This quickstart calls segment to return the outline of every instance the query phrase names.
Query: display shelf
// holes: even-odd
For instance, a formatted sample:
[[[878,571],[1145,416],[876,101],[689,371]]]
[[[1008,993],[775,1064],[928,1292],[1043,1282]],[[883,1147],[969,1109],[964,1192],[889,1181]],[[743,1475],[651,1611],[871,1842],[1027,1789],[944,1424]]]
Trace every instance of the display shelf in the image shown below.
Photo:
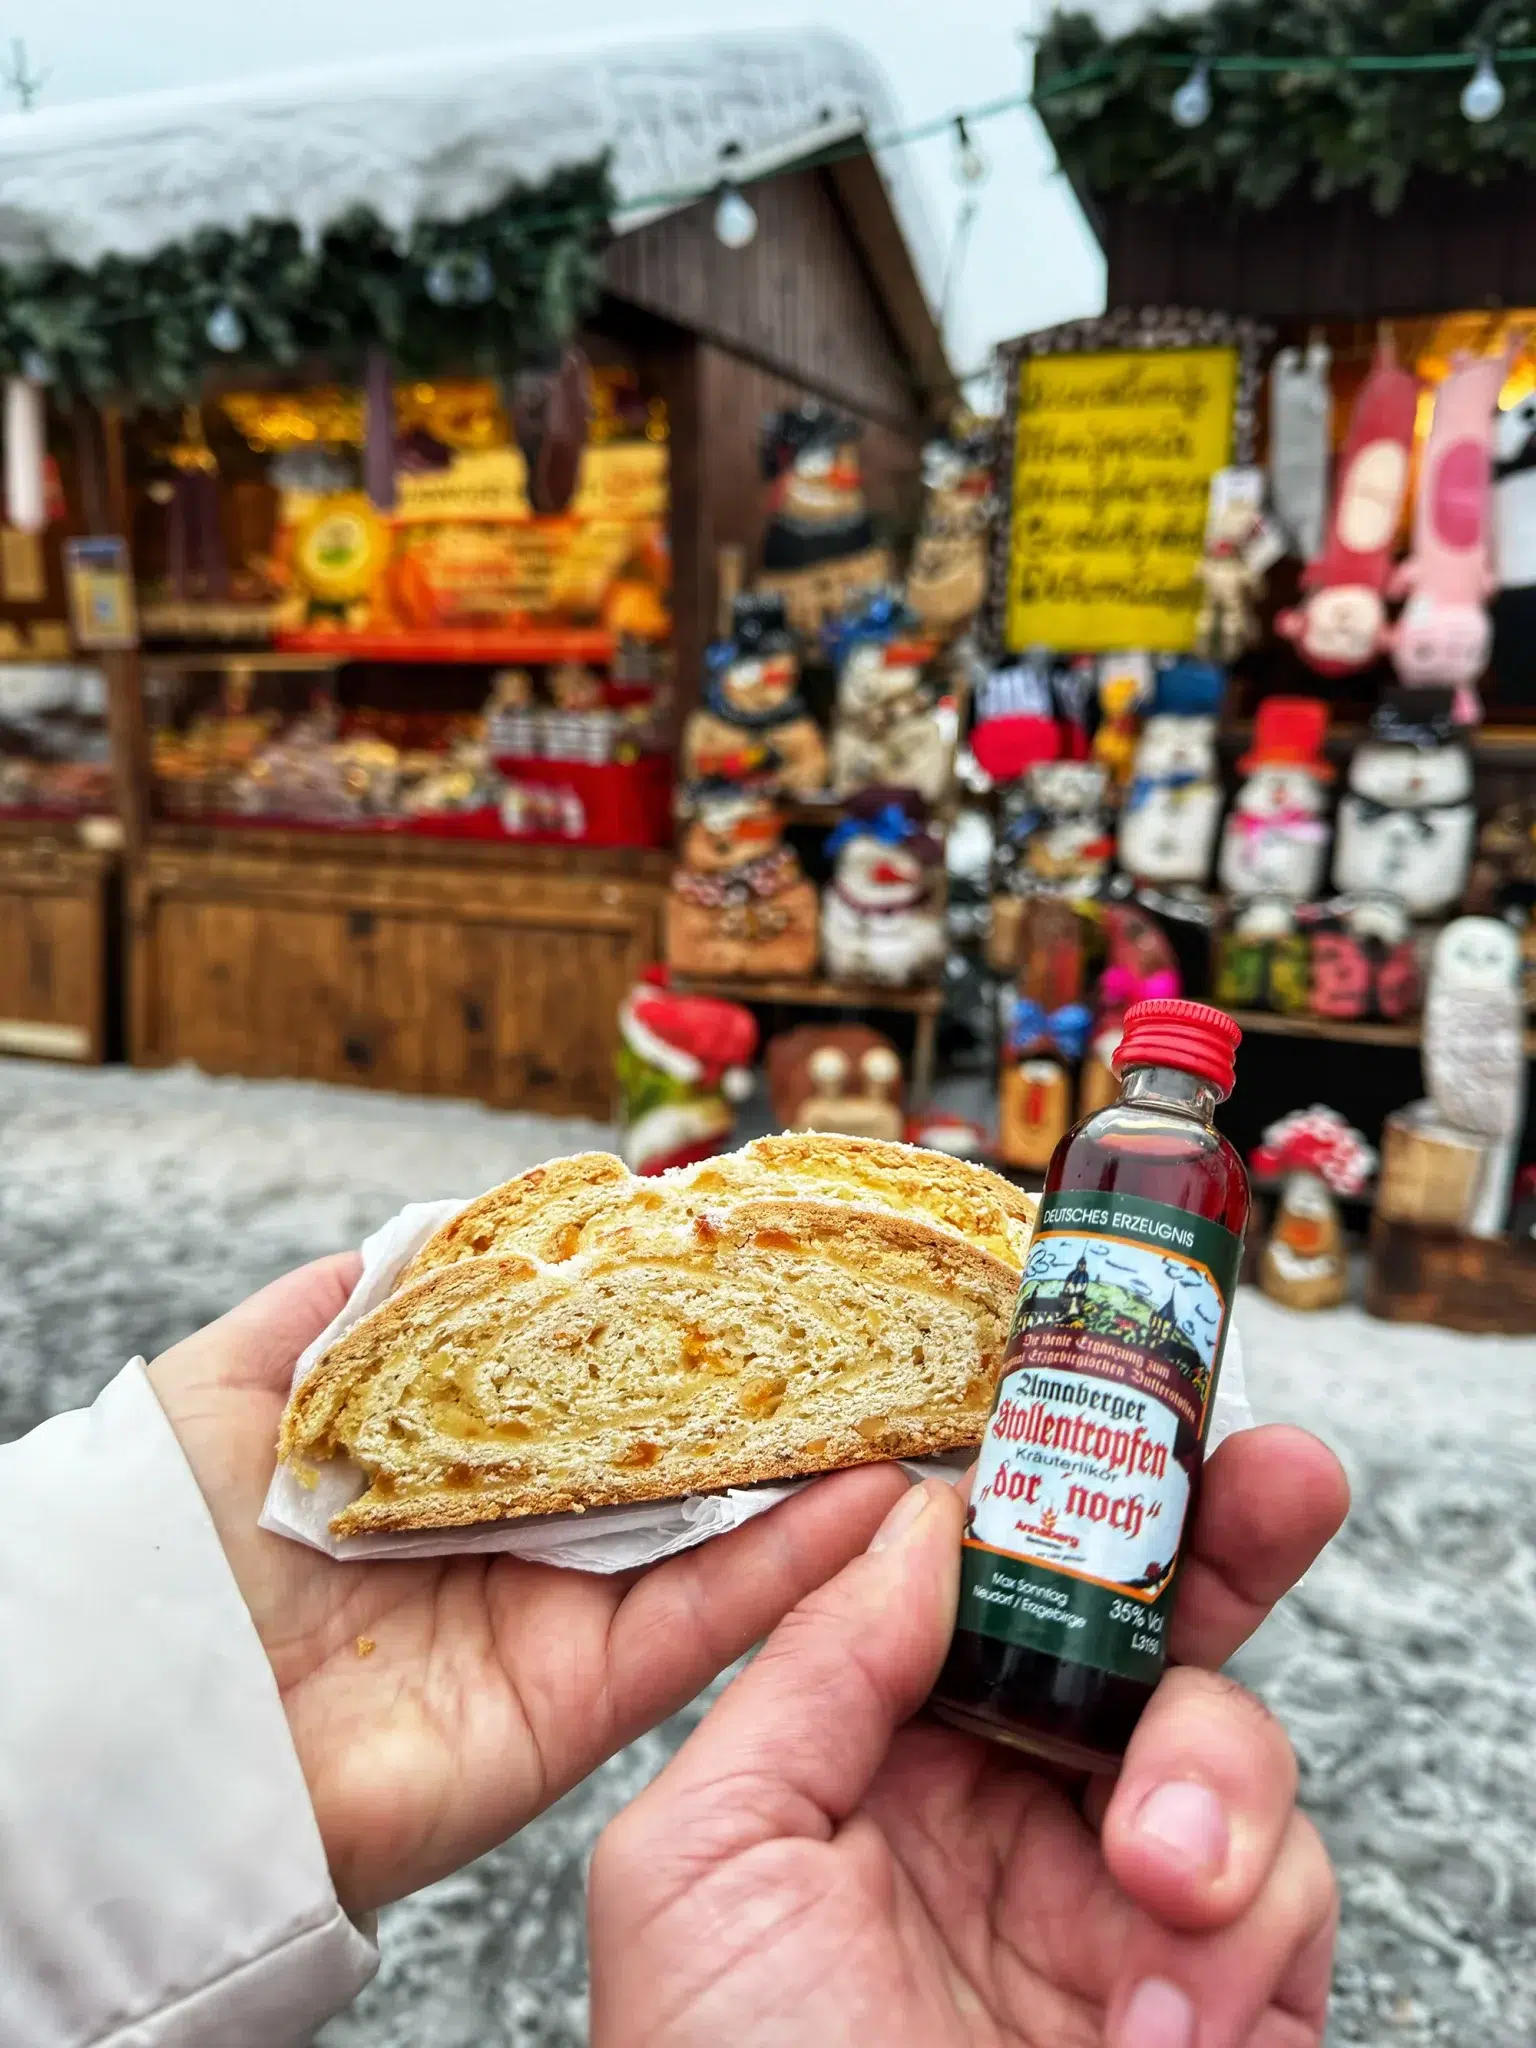
[[[1354,1023],[1303,1016],[1289,1016],[1271,1012],[1230,1009],[1226,1012],[1249,1034],[1295,1037],[1349,1044],[1416,1049],[1422,1040],[1420,1021],[1398,1024],[1379,1022]],[[1526,1054],[1536,1057],[1536,1031],[1528,1031],[1525,1040]]]
[[[509,630],[466,628],[404,634],[335,632],[322,629],[290,630],[274,636],[278,652],[329,656],[335,663],[369,661],[417,664],[466,663],[502,664],[611,663],[616,652],[616,635],[604,628],[533,627]]]
[[[941,985],[902,989],[866,984],[843,984],[824,981],[729,979],[713,980],[672,975],[669,985],[679,993],[706,995],[750,1005],[775,1003],[821,1009],[846,1009],[914,1015],[916,1021],[910,1095],[915,1106],[925,1105],[931,1093],[937,1052],[937,1025],[946,999]]]
[[[1536,769],[1536,726],[1509,726],[1491,725],[1477,728],[1470,737],[1470,748],[1475,764],[1488,768]],[[1353,722],[1329,727],[1324,749],[1329,759],[1339,766],[1346,763],[1358,745],[1370,735],[1368,725]],[[1220,729],[1219,745],[1227,756],[1240,753],[1253,743],[1253,720],[1236,720]]]
[[[220,646],[203,649],[176,648],[164,650],[148,647],[142,652],[145,668],[166,673],[185,673],[211,670],[240,671],[262,674],[323,674],[335,670],[349,657],[338,652],[308,653],[263,649],[244,649]]]

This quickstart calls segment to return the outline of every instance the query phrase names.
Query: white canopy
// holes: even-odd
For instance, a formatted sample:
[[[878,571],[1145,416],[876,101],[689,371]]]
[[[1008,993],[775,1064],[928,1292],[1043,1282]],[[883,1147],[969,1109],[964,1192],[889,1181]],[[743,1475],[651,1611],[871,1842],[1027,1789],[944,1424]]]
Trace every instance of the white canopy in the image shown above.
[[[678,36],[629,45],[495,46],[384,58],[226,85],[108,99],[0,118],[0,265],[54,257],[87,267],[110,253],[140,259],[206,228],[241,230],[257,219],[293,221],[310,241],[348,210],[365,204],[398,233],[420,220],[452,221],[489,207],[516,181],[539,184],[553,171],[611,151],[622,227],[677,203],[673,195],[710,187],[728,166],[741,176],[768,171],[855,132],[890,132],[895,118],[882,73],[861,47],[836,34],[807,30]],[[883,165],[931,297],[936,272],[923,218],[898,164]]]

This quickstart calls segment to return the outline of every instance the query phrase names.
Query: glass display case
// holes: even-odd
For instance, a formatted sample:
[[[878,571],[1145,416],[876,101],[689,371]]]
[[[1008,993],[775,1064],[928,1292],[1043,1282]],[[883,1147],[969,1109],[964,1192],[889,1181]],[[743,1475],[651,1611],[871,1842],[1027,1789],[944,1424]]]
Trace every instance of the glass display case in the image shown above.
[[[106,706],[106,683],[101,670],[85,664],[0,663],[0,819],[74,819],[109,814],[115,809]]]
[[[670,835],[671,762],[666,743],[668,690],[653,652],[637,642],[604,666],[570,660],[516,665],[337,662],[297,655],[145,657],[154,815],[163,820],[230,826],[268,826],[600,846],[664,846]]]

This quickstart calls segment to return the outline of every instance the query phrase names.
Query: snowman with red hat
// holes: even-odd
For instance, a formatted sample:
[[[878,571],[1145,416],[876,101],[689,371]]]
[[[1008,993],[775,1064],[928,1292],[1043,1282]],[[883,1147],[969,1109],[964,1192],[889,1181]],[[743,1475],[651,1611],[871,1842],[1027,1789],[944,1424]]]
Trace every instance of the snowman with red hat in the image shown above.
[[[665,969],[652,969],[621,1004],[618,1073],[621,1102],[621,1154],[633,1172],[650,1176],[707,1158],[729,1147],[738,1107],[753,1092],[750,1065],[757,1051],[758,1029],[752,1014],[739,1005],[718,999],[674,993],[667,987]]]
[[[1292,929],[1296,907],[1316,896],[1325,879],[1331,830],[1327,820],[1327,788],[1334,774],[1323,753],[1329,709],[1322,699],[1274,696],[1258,706],[1252,750],[1237,763],[1244,780],[1224,826],[1218,879],[1238,909],[1234,928],[1244,936],[1278,936]]]

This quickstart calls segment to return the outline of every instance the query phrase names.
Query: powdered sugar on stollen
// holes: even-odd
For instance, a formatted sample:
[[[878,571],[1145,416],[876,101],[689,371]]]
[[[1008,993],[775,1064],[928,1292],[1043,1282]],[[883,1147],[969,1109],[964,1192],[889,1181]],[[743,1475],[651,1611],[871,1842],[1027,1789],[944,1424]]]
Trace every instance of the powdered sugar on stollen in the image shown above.
[[[277,1467],[263,1507],[259,1526],[342,1560],[503,1553],[546,1564],[607,1574],[647,1566],[746,1523],[815,1481],[797,1480],[690,1495],[674,1501],[612,1507],[442,1529],[381,1533],[338,1539],[329,1523],[366,1489],[364,1475],[350,1460],[336,1459],[307,1471],[308,1485],[286,1466]],[[292,1383],[296,1388],[335,1341],[389,1297],[402,1271],[438,1229],[468,1204],[446,1200],[408,1205],[363,1243],[363,1272],[343,1310],[297,1360]],[[1254,1421],[1246,1397],[1240,1339],[1235,1326],[1229,1336],[1210,1428],[1208,1449]],[[971,1452],[908,1466],[912,1472],[953,1477],[970,1465]]]

